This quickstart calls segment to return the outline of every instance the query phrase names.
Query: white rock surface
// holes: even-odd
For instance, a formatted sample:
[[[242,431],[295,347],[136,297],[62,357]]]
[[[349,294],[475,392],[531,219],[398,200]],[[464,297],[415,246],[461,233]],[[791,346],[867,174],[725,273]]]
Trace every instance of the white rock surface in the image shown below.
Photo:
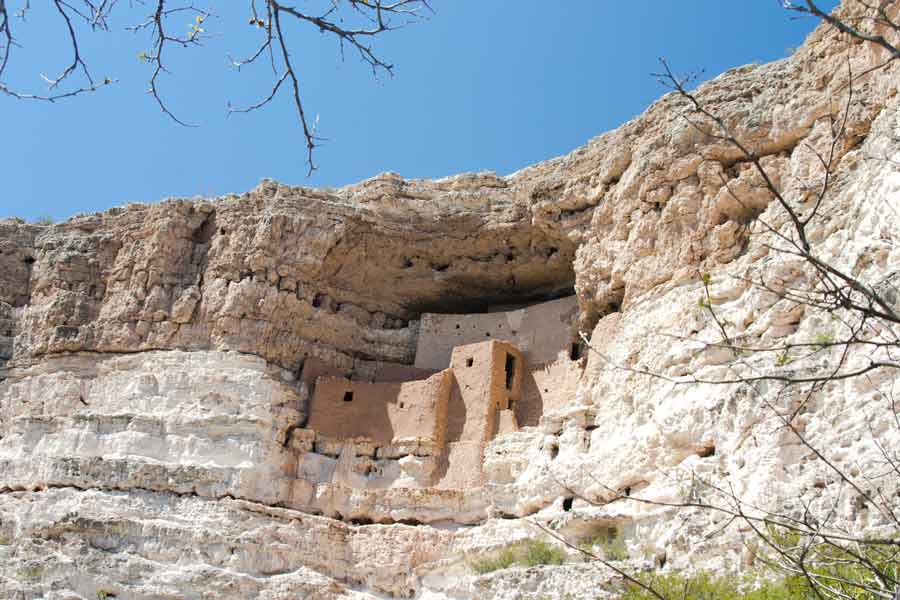
[[[224,598],[593,598],[615,592],[615,574],[572,557],[564,566],[518,567],[478,576],[469,564],[473,557],[540,534],[536,522],[577,542],[613,530],[623,539],[631,567],[741,569],[749,567],[738,527],[705,541],[723,523],[721,515],[611,499],[616,492],[667,503],[707,493],[696,477],[732,487],[747,504],[791,510],[835,504],[837,520],[855,531],[876,533],[886,522],[781,426],[772,409],[797,409],[801,400],[768,382],[757,387],[687,383],[690,377],[719,380],[740,369],[790,370],[767,354],[740,356],[701,343],[718,341],[719,330],[704,307],[703,273],[709,273],[711,304],[741,343],[812,342],[839,326],[816,311],[799,309],[746,282],[761,277],[778,285],[808,285],[809,275],[791,256],[772,250],[761,221],[787,233],[785,216],[731,147],[705,139],[676,116],[685,103],[669,94],[641,116],[570,154],[502,178],[487,173],[430,182],[408,182],[389,174],[331,194],[265,183],[244,198],[126,207],[47,228],[0,221],[0,597],[25,600]],[[485,486],[462,491],[421,488],[427,459],[366,461],[393,470],[388,486],[359,490],[359,457],[346,446],[320,454],[296,431],[305,419],[308,391],[295,374],[306,355],[349,369],[372,360],[412,361],[418,313],[445,301],[458,307],[504,287],[512,276],[517,283],[510,299],[558,291],[573,282],[593,348],[577,389],[563,407],[545,413],[540,425],[498,437],[485,450]],[[804,184],[821,176],[810,148],[822,147],[848,58],[858,74],[882,60],[880,53],[820,28],[792,58],[771,65],[735,69],[702,86],[697,94],[756,149],[792,203],[804,197]],[[869,73],[859,84],[832,190],[809,234],[817,253],[874,286],[900,279],[900,78],[896,64]],[[896,499],[897,480],[865,481],[884,466],[877,443],[895,453],[900,447],[887,392],[900,393],[894,372],[830,383],[803,405],[799,419],[807,439],[837,466]],[[353,244],[350,230],[377,244],[369,255]],[[868,360],[872,351],[857,347],[848,358],[852,365]],[[813,359],[824,364],[835,358],[823,350]],[[723,181],[745,200],[734,203]],[[504,239],[516,248],[508,263]]]

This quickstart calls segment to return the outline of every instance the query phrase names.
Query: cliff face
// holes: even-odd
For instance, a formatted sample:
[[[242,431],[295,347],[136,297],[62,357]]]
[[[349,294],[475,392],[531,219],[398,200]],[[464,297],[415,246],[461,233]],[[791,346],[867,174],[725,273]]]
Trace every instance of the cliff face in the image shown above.
[[[681,118],[686,102],[670,93],[632,121],[567,155],[502,178],[489,174],[463,175],[436,181],[408,181],[389,173],[330,193],[267,182],[241,196],[128,206],[46,227],[0,220],[0,596],[12,598],[266,598],[411,597],[432,598],[595,597],[613,577],[599,566],[578,562],[476,575],[466,557],[539,534],[531,520],[578,540],[613,530],[624,542],[633,566],[740,568],[749,561],[735,530],[700,544],[721,523],[712,516],[624,502],[602,503],[617,489],[665,502],[679,499],[695,475],[728,484],[750,503],[791,508],[815,489],[814,504],[835,503],[839,520],[858,531],[878,531],[882,518],[845,492],[776,421],[766,405],[789,406],[797,400],[766,387],[750,395],[739,385],[684,385],[672,381],[686,374],[719,379],[739,362],[771,360],[732,356],[696,342],[717,340],[717,326],[697,301],[705,298],[704,273],[715,309],[748,344],[773,340],[813,341],[830,326],[826,315],[798,308],[748,282],[762,279],[786,286],[808,286],[809,275],[794,257],[774,251],[760,220],[788,232],[786,220],[750,164],[729,144],[706,138]],[[483,484],[451,489],[395,484],[358,488],[337,476],[324,482],[325,456],[312,470],[300,431],[306,424],[311,390],[302,373],[314,363],[345,374],[414,363],[420,317],[425,312],[472,313],[498,305],[520,306],[565,295],[575,289],[580,325],[597,351],[546,379],[565,393],[564,402],[545,406],[539,426],[498,433],[483,451]],[[884,55],[820,27],[793,57],[773,64],[735,69],[701,86],[696,95],[757,153],[785,196],[799,203],[822,174],[814,152],[830,144],[831,116],[841,109],[848,69],[860,75],[826,208],[809,233],[818,253],[875,286],[900,273],[898,64],[877,68]],[[896,383],[886,376],[834,382],[808,403],[801,418],[806,436],[842,469],[875,472],[881,459],[871,433],[889,450],[900,446],[884,391]],[[352,468],[360,445],[337,451]],[[571,488],[599,503],[572,500]]]
[[[356,358],[410,363],[416,338],[408,320],[430,307],[463,309],[557,294],[574,284],[572,241],[534,225],[520,186],[492,176],[462,176],[440,182],[408,182],[392,175],[386,175],[330,194],[266,182],[249,194],[210,201],[167,201],[156,205],[132,206],[83,217],[47,229],[7,224],[12,252],[5,255],[4,302],[23,309],[18,320],[17,357],[23,359],[76,351],[111,353],[163,349],[204,349],[233,350],[261,356],[271,363],[293,370],[309,355],[345,362]]]

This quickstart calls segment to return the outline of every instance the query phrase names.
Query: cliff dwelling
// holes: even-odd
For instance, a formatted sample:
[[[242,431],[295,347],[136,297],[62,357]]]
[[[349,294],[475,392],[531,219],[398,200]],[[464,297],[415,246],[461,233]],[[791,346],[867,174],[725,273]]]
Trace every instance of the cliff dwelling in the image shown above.
[[[771,64],[747,64],[688,84],[663,65],[664,98],[574,150],[501,176],[485,171],[424,180],[387,172],[340,188],[310,188],[265,180],[252,190],[210,198],[175,198],[90,212],[107,195],[141,197],[195,173],[226,176],[203,184],[218,190],[246,180],[237,167],[291,173],[303,148],[281,133],[257,127],[228,147],[227,161],[162,134],[162,146],[189,150],[182,169],[157,168],[172,152],[116,163],[95,152],[148,136],[100,134],[104,122],[140,125],[130,112],[85,121],[90,136],[76,135],[71,110],[52,128],[40,108],[9,120],[8,169],[3,209],[32,203],[32,221],[0,218],[0,600],[290,599],[343,600],[635,600],[694,597],[900,600],[900,254],[900,56],[825,22],[807,41]],[[441,11],[467,52],[430,51],[422,42],[450,40],[447,35],[408,35],[432,79],[403,86],[398,103],[364,100],[369,112],[339,127],[412,125],[414,135],[368,136],[351,154],[328,159],[353,172],[394,160],[391,146],[411,153],[416,173],[438,171],[432,152],[471,162],[483,148],[499,153],[489,164],[511,167],[536,153],[518,142],[558,148],[562,138],[529,134],[524,125],[548,129],[551,94],[578,125],[608,121],[630,84],[601,77],[596,39],[619,31],[642,48],[696,38],[697,60],[730,65],[728,45],[753,54],[739,35],[757,11],[765,48],[797,28],[776,26],[771,12],[826,3],[806,0],[788,3],[734,2],[715,12],[670,1],[663,19],[610,18],[603,2],[564,3],[597,14],[575,19],[572,11],[504,10],[530,60],[476,46],[516,48],[513,38],[478,35],[475,26],[497,29],[472,10]],[[900,50],[900,1],[831,1],[832,18]],[[475,83],[500,84],[496,99],[435,65],[495,55],[517,68]],[[426,101],[423,112],[441,122],[474,109],[481,125],[449,141],[416,117],[422,98],[444,101],[453,115]],[[298,12],[318,5],[330,15],[375,10],[382,2],[296,2]],[[64,213],[87,210],[58,223],[36,218],[42,196]],[[575,77],[553,63],[580,27],[586,40],[570,49]],[[273,12],[264,10],[244,33],[265,39]],[[52,2],[87,28],[80,6],[118,4]],[[200,1],[171,19],[192,21],[212,3]],[[302,85],[325,103],[339,85]],[[44,11],[52,26],[35,30],[60,37],[59,11]],[[239,3],[218,3],[215,28]],[[121,169],[136,164],[154,177],[136,178]],[[556,130],[588,139],[594,132],[555,126]],[[295,51],[299,70],[317,66]],[[536,87],[534,72],[556,76]],[[83,154],[94,170],[75,169]],[[510,106],[529,120],[519,128]]]
[[[573,329],[578,315],[576,299],[572,296],[519,308],[500,307],[477,314],[423,314],[420,319],[414,365],[378,363],[354,373],[343,373],[314,359],[306,360],[301,377],[310,391],[309,418],[304,428],[294,430],[290,441],[301,454],[297,468],[297,477],[313,486],[323,482],[363,489],[402,487],[465,489],[483,485],[482,463],[485,445],[499,434],[537,425],[545,409],[563,405],[574,393],[583,365]]]

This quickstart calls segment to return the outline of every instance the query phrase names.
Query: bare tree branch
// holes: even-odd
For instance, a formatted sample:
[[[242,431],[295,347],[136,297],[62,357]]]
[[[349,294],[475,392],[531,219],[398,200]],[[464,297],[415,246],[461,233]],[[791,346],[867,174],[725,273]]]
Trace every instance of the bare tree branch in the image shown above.
[[[320,12],[283,3],[279,0],[249,0],[249,25],[262,30],[263,38],[253,53],[240,60],[228,55],[229,64],[237,70],[254,64],[265,55],[275,77],[271,89],[259,100],[240,109],[227,105],[227,114],[253,112],[271,103],[284,88],[290,88],[291,100],[299,121],[306,149],[305,158],[310,174],[316,169],[312,152],[323,139],[317,135],[317,119],[308,119],[301,91],[299,62],[290,54],[291,37],[285,28],[284,19],[292,20],[335,39],[342,58],[345,48],[351,48],[376,77],[382,73],[393,76],[394,66],[376,52],[372,40],[377,36],[425,19],[432,11],[428,0],[330,0]],[[85,28],[92,31],[110,31],[112,15],[120,3],[116,0],[49,0],[63,22],[73,58],[57,77],[41,76],[48,87],[46,93],[33,93],[20,90],[6,80],[14,49],[19,48],[13,32],[12,16],[24,20],[31,7],[29,0],[13,15],[9,0],[0,0],[0,93],[17,99],[53,102],[95,91],[117,81],[109,76],[95,82],[79,44]],[[196,124],[182,118],[170,106],[162,90],[164,75],[170,74],[171,48],[191,49],[201,47],[211,35],[206,28],[206,22],[215,17],[208,2],[201,0],[186,0],[179,5],[167,0],[137,1],[127,7],[148,5],[152,11],[139,22],[128,25],[125,30],[150,35],[149,48],[139,53],[137,58],[151,66],[147,91],[163,114],[179,125],[194,128]],[[192,19],[185,33],[179,33],[180,19],[186,15]],[[84,84],[67,86],[74,81],[77,75],[84,79]]]

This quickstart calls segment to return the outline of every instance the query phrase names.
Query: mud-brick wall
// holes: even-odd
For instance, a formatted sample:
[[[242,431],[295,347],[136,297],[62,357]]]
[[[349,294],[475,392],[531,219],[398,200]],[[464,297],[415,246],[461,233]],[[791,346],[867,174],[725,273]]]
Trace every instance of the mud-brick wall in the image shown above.
[[[453,352],[451,366],[453,382],[449,400],[446,432],[447,445],[438,468],[436,487],[447,489],[467,489],[483,484],[483,453],[485,444],[496,435],[501,420],[514,428],[515,424],[510,407],[519,400],[526,367],[521,353],[509,344],[493,340],[485,342],[458,347]]]
[[[424,380],[401,383],[375,383],[352,381],[346,378],[325,376],[318,378],[310,408],[310,416],[307,427],[322,435],[337,439],[368,438],[377,444],[386,445],[402,438],[424,438],[440,443],[443,438],[443,430],[450,387],[450,371],[443,371]]]
[[[422,315],[416,352],[415,367],[422,369],[443,369],[448,366],[455,347],[496,339],[511,343],[521,350],[526,361],[533,365],[548,363],[556,359],[560,352],[569,350],[573,339],[578,309],[576,298],[572,296],[511,311],[470,314],[440,314],[426,313]]]

